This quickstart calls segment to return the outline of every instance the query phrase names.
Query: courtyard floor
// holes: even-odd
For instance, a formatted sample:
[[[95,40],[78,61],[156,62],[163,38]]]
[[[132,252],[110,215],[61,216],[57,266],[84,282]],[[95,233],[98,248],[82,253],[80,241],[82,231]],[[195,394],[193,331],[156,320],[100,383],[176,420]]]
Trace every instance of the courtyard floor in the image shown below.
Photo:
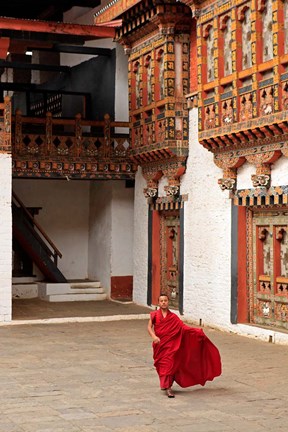
[[[151,342],[146,329],[149,310],[132,304],[124,305],[108,302],[94,302],[100,305],[86,305],[86,310],[93,306],[100,309],[104,322],[65,322],[61,323],[45,320],[58,318],[52,312],[39,323],[18,310],[14,309],[16,325],[0,326],[1,357],[0,361],[0,431],[7,432],[212,432],[248,432],[287,431],[288,412],[287,369],[288,347],[238,336],[206,328],[205,333],[219,347],[223,364],[223,375],[212,382],[207,383],[205,387],[197,386],[186,389],[175,386],[176,399],[170,399],[159,389],[158,378],[153,366]],[[35,319],[39,320],[44,312],[39,306]],[[114,317],[118,321],[111,321],[112,308],[120,313]]]

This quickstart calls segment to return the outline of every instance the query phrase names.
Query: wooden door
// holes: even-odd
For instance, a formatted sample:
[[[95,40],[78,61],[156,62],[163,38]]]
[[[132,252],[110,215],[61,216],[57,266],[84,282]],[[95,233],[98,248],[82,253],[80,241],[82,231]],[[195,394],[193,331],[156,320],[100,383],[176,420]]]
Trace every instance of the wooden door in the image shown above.
[[[161,292],[167,293],[170,299],[170,307],[179,310],[179,254],[180,236],[180,222],[179,211],[168,211],[166,212],[161,212],[160,235],[160,269],[161,275],[160,279],[161,287]]]
[[[266,326],[288,329],[288,211],[263,211],[254,212],[253,216],[252,231],[252,243],[253,255],[252,272],[251,313],[252,322]]]

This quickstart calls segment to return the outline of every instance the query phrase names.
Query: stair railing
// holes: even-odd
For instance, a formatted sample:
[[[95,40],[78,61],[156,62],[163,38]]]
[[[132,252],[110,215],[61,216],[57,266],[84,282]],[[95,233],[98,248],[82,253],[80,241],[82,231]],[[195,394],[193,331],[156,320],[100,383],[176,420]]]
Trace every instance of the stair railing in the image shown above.
[[[34,227],[36,227],[46,241],[50,246],[53,251],[51,254],[53,257],[55,265],[57,266],[58,257],[61,258],[62,256],[61,252],[58,249],[49,237],[45,232],[44,230],[34,218],[14,191],[13,190],[12,195],[13,197],[29,220],[30,220]]]

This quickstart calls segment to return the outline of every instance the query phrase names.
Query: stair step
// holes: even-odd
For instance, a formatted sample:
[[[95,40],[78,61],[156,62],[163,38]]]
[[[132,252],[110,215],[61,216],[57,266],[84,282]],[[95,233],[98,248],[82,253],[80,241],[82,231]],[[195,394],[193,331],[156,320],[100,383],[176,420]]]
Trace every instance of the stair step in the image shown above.
[[[78,289],[95,288],[101,288],[101,283],[98,281],[84,281],[80,282],[69,282],[71,289]]]
[[[104,290],[101,286],[100,282],[96,281],[95,282],[91,281],[90,282],[84,281],[83,282],[71,283],[44,283],[42,282],[38,283],[38,294],[40,299],[47,301],[55,302],[76,301],[88,301],[103,300],[107,298],[107,296]]]
[[[38,287],[37,283],[30,283],[26,282],[28,283],[13,283],[12,286],[12,298],[15,299],[22,299],[37,298],[38,296]]]
[[[97,301],[104,300],[108,297],[107,296],[104,292],[103,294],[67,294],[49,295],[45,296],[44,300],[51,302],[60,302],[81,301]]]

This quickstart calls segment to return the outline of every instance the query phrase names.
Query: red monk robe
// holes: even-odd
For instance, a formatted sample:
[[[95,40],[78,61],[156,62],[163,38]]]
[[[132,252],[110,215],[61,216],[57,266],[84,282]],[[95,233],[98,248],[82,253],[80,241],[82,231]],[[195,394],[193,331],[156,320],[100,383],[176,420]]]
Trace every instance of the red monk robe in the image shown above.
[[[204,333],[202,329],[194,328],[185,325],[176,314],[167,309],[167,317],[163,317],[161,309],[150,313],[151,320],[154,328],[155,335],[160,338],[160,343],[153,343],[153,352],[154,364],[160,379],[160,388],[165,389],[170,388],[174,381],[180,386],[184,388],[198,384],[204,386],[207,381],[211,381],[216,377],[221,375],[221,360],[219,352],[215,345],[209,339]]]

